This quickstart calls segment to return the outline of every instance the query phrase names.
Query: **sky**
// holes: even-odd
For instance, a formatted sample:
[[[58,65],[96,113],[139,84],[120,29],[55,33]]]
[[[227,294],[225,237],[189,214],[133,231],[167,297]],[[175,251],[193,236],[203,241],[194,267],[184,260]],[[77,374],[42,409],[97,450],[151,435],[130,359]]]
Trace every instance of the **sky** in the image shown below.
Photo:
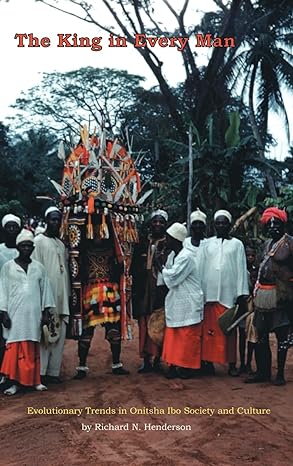
[[[125,69],[132,74],[140,74],[146,77],[145,85],[149,87],[158,84],[148,67],[133,46],[129,44],[126,48],[112,48],[108,47],[109,34],[100,32],[95,26],[64,14],[33,0],[10,0],[8,3],[2,0],[0,4],[0,16],[2,20],[0,32],[1,56],[5,56],[7,65],[5,74],[1,73],[1,82],[5,92],[1,95],[0,118],[5,117],[9,105],[13,103],[22,91],[40,82],[42,72],[68,71],[85,66],[118,68],[116,69]],[[88,48],[57,48],[58,41],[57,34],[70,34],[77,33],[79,37],[84,36],[92,37],[97,36],[103,36],[101,43],[103,49],[99,51],[93,51]],[[175,84],[185,76],[180,54],[176,49],[162,49],[160,56],[164,62],[164,71],[170,83]],[[38,37],[48,37],[52,40],[50,47],[41,48],[18,47],[19,40],[14,38],[17,33],[32,33]],[[109,24],[108,17],[104,14],[104,22]],[[172,25],[173,19],[170,15],[168,22]],[[177,62],[176,72],[174,74],[174,66]],[[214,4],[211,0],[207,3]]]
[[[100,32],[95,26],[68,15],[59,12],[39,2],[32,0],[11,0],[7,2],[0,0],[0,9],[1,24],[0,33],[0,51],[3,65],[1,75],[0,121],[8,123],[7,117],[14,115],[16,111],[10,107],[20,95],[24,91],[36,85],[41,81],[42,73],[55,71],[64,72],[87,66],[125,69],[130,73],[142,75],[146,78],[145,87],[157,86],[157,81],[143,59],[130,43],[126,48],[112,48],[108,46],[109,34]],[[170,84],[174,85],[184,79],[184,70],[180,52],[173,48],[163,48],[155,47],[155,51],[163,62],[163,71]],[[91,38],[97,36],[101,36],[102,51],[93,51],[88,48],[73,48],[57,47],[58,41],[57,34],[75,34],[79,37],[84,36]],[[271,156],[280,159],[280,154],[286,154],[288,148],[281,119],[273,115],[270,119],[270,127],[278,142],[277,147],[272,149]],[[191,24],[199,23],[202,7],[207,11],[212,11],[215,7],[213,0],[205,0],[205,2],[193,1],[187,17]],[[25,47],[18,47],[19,41],[15,34],[32,34],[40,39],[47,36],[50,40],[50,47],[27,47],[28,41],[24,41]],[[205,63],[210,52],[209,48],[202,48],[197,59],[197,64],[201,65]],[[165,8],[158,12],[167,24],[171,27],[174,21],[172,16]],[[105,24],[110,24],[110,18],[106,12],[98,10],[99,20],[103,20]],[[181,5],[181,0],[176,0],[177,5]]]

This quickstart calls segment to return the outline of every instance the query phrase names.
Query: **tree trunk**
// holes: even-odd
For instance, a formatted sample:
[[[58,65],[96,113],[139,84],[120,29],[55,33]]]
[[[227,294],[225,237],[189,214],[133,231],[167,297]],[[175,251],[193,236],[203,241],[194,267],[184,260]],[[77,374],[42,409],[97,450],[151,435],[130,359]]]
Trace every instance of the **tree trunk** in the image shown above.
[[[219,70],[223,67],[226,50],[223,46],[222,47],[214,48],[210,59],[205,71],[204,75],[199,85],[199,89],[197,89],[198,99],[197,104],[193,112],[193,121],[195,125],[201,132],[205,126],[207,116],[215,110],[215,108],[209,108],[206,102],[210,102],[214,99],[212,97],[216,87],[215,82],[219,77]],[[241,0],[232,0],[230,8],[227,12],[227,16],[226,21],[219,37],[227,37],[235,35],[235,20],[241,5]]]
[[[169,108],[170,114],[181,138],[182,142],[186,141],[186,131],[184,125],[183,119],[178,111],[178,102],[176,98],[172,92],[167,82],[163,76],[160,67],[156,65],[152,59],[148,50],[146,49],[139,49],[139,51],[152,71],[156,78],[159,84],[160,89],[162,93],[166,100],[166,103]]]
[[[188,138],[189,144],[188,146],[189,150],[188,154],[189,166],[188,186],[187,203],[187,228],[189,232],[190,224],[190,218],[192,206],[192,201],[193,181],[193,162],[192,141],[192,129],[190,124],[189,129]]]
[[[254,84],[256,78],[257,66],[258,65],[254,65],[252,72],[249,90],[249,118],[253,133],[257,143],[259,150],[261,160],[266,160],[264,152],[264,144],[261,137],[257,124],[255,117],[253,104],[253,100]],[[277,198],[277,194],[274,181],[269,169],[265,167],[264,171],[268,183],[270,194],[272,198]]]

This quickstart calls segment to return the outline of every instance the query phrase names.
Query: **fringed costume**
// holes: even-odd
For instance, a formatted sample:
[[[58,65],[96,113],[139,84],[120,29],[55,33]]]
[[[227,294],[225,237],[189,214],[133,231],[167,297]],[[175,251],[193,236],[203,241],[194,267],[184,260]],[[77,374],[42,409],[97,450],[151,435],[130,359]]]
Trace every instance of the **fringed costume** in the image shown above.
[[[63,141],[59,145],[58,157],[64,161],[64,167],[62,185],[52,182],[60,194],[63,213],[62,237],[69,247],[69,262],[71,278],[71,313],[68,337],[78,339],[80,364],[76,378],[83,378],[87,370],[86,359],[95,326],[99,324],[105,326],[106,336],[111,345],[113,360],[113,373],[124,373],[119,358],[122,339],[131,339],[131,328],[130,324],[131,314],[131,279],[130,268],[134,243],[138,243],[137,223],[140,219],[138,204],[144,201],[139,199],[141,189],[140,178],[131,155],[117,138],[113,140],[109,138],[105,130],[101,128],[100,135],[96,134],[96,128],[91,135],[85,125],[81,129],[81,140],[66,158]],[[113,266],[120,269],[113,279]],[[142,196],[146,200],[151,191]]]

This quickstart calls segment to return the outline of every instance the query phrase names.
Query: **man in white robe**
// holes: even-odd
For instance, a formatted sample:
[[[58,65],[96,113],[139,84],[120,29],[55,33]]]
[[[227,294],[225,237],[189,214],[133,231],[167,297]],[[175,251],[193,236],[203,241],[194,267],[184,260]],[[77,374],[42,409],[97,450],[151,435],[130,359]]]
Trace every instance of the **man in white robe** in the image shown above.
[[[203,318],[203,293],[200,284],[200,280],[197,262],[195,255],[187,249],[183,247],[182,243],[186,237],[187,231],[185,226],[179,223],[175,223],[167,229],[167,246],[171,251],[168,257],[165,267],[162,267],[162,273],[164,281],[169,290],[165,300],[166,327],[164,338],[162,358],[170,367],[167,377],[172,378],[178,377],[183,378],[189,378],[192,374],[192,369],[199,369],[201,365],[201,322]]]
[[[0,244],[0,272],[3,265],[10,260],[14,259],[18,256],[18,252],[16,248],[16,238],[20,231],[21,227],[21,219],[13,214],[8,214],[3,217],[1,222],[4,236],[4,242]],[[5,340],[2,334],[3,333],[2,329],[1,320],[0,321],[0,368],[4,357],[5,345]],[[0,374],[0,384],[5,383],[5,377]]]
[[[202,255],[203,272],[202,279],[202,284],[205,297],[205,314],[203,328],[203,349],[202,354],[203,360],[222,364],[229,363],[229,375],[235,376],[239,374],[236,369],[236,335],[225,336],[218,324],[218,318],[224,313],[227,308],[231,308],[243,297],[249,295],[248,278],[245,251],[244,247],[241,241],[235,238],[230,238],[229,233],[231,226],[232,216],[227,210],[220,210],[215,213],[214,218],[215,227],[217,235],[206,240],[203,246]]]
[[[55,207],[50,207],[45,211],[46,231],[38,235],[35,239],[35,249],[32,257],[44,265],[50,280],[56,307],[51,313],[55,323],[55,330],[49,337],[49,345],[41,345],[41,374],[43,383],[61,383],[60,372],[66,334],[66,325],[69,319],[69,298],[70,288],[68,268],[65,246],[59,238],[59,233],[62,216],[61,212]]]
[[[18,252],[16,248],[16,238],[19,233],[21,229],[21,219],[13,214],[8,214],[3,217],[1,222],[3,230],[4,236],[4,242],[0,244],[0,271],[4,264],[8,261],[17,257],[18,256]]]
[[[191,213],[190,218],[190,226],[191,236],[187,237],[183,242],[183,246],[188,249],[196,255],[199,254],[206,239],[205,237],[206,223],[206,218],[207,218],[206,214],[202,212],[198,207],[196,210]]]
[[[45,317],[43,313],[47,314],[49,308],[54,306],[54,301],[48,278],[44,267],[36,261],[29,259],[34,247],[33,243],[34,239],[33,234],[27,230],[22,230],[16,240],[19,256],[3,265],[0,274],[0,306],[6,342],[6,349],[1,369],[3,373],[12,383],[11,387],[3,392],[8,395],[13,395],[19,390],[21,385],[26,386],[34,386],[38,390],[47,389],[40,382],[40,355],[41,323],[45,323]]]

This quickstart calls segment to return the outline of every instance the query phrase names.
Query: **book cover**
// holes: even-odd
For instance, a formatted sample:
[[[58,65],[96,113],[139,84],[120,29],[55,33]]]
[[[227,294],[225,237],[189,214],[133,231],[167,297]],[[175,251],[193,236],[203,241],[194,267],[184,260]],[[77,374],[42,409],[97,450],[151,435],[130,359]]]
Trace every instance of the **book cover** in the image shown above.
[[[78,365],[77,340],[66,339],[61,372],[62,384],[49,386],[49,390],[42,393],[30,391],[9,397],[0,392],[0,465],[56,466],[61,465],[168,465],[173,466],[197,465],[242,466],[252,463],[258,466],[292,464],[292,430],[291,402],[293,357],[290,349],[286,366],[287,386],[274,387],[268,383],[244,385],[245,374],[238,377],[228,377],[226,366],[216,365],[216,375],[197,375],[190,379],[168,379],[161,373],[138,374],[141,362],[138,347],[139,333],[136,320],[132,321],[133,339],[122,342],[122,360],[131,375],[119,377],[112,374],[111,352],[103,328],[97,326],[88,357],[89,371],[83,380],[73,380]],[[87,10],[87,3],[73,1],[47,2],[10,0],[9,2],[0,1],[2,24],[0,35],[2,56],[0,122],[9,126],[8,135],[15,143],[21,131],[17,119],[12,119],[21,109],[22,123],[28,131],[33,100],[16,109],[10,107],[23,92],[40,84],[44,73],[66,73],[88,67],[103,69],[127,70],[128,74],[143,76],[144,82],[138,83],[146,90],[158,85],[152,96],[160,96],[159,105],[150,113],[147,99],[137,108],[133,125],[140,124],[145,109],[153,133],[140,126],[135,133],[155,134],[151,144],[146,143],[146,149],[159,158],[152,167],[154,179],[160,184],[157,195],[163,208],[170,209],[172,220],[186,221],[188,172],[175,164],[175,173],[167,171],[174,163],[175,152],[182,160],[188,153],[189,115],[193,117],[193,145],[199,153],[209,142],[212,149],[204,153],[214,161],[218,150],[230,148],[227,141],[233,141],[238,120],[223,114],[229,86],[223,86],[223,93],[212,91],[219,83],[222,74],[213,80],[220,65],[225,72],[225,59],[233,59],[233,49],[245,33],[241,28],[242,18],[247,12],[240,1],[174,2],[162,0],[146,1],[107,1],[93,2],[93,8]],[[238,208],[244,197],[242,186],[238,199],[231,183],[222,197],[217,196],[223,181],[222,167],[200,169],[202,158],[196,167],[202,183],[198,189],[194,179],[193,203],[206,208],[210,218],[219,197],[232,205],[238,216],[253,206],[256,198]],[[286,156],[288,151],[285,124],[273,119],[271,112],[266,122],[277,141],[279,150]],[[268,16],[276,3],[275,2],[244,2],[251,15],[258,14],[257,3]],[[288,67],[283,79],[285,105],[290,116],[288,90],[292,82],[292,67]],[[243,123],[250,118],[245,111],[241,116],[241,138],[247,137],[253,125]],[[235,111],[242,91],[240,83],[233,99],[227,105],[228,110]],[[277,365],[277,345],[274,336],[271,341],[274,373]],[[84,107],[84,121],[75,118],[76,127],[91,120],[91,127],[95,125],[94,118],[89,117]],[[245,80],[244,75],[235,65],[230,80]],[[56,144],[64,128],[55,118]],[[215,115],[208,129],[200,123],[211,114]],[[178,145],[162,143],[159,129],[167,140],[177,139]],[[11,199],[6,187],[0,203],[7,204]],[[289,178],[278,179],[278,183],[291,186]],[[242,72],[251,57],[243,55]],[[166,196],[165,190],[171,179],[175,183]],[[36,131],[40,120],[48,118],[43,114],[36,117]],[[206,11],[210,13],[205,23],[200,23]],[[272,27],[281,28],[280,17]],[[68,125],[73,125],[74,118],[69,114]],[[173,130],[173,135],[165,131],[168,124]],[[62,118],[67,118],[66,108],[62,108]],[[227,123],[222,127],[219,121],[225,118]],[[182,177],[178,188],[176,174]],[[269,139],[270,154],[275,154]],[[162,114],[155,114],[161,104]],[[293,205],[290,192],[287,201]],[[17,174],[17,183],[23,183]]]

